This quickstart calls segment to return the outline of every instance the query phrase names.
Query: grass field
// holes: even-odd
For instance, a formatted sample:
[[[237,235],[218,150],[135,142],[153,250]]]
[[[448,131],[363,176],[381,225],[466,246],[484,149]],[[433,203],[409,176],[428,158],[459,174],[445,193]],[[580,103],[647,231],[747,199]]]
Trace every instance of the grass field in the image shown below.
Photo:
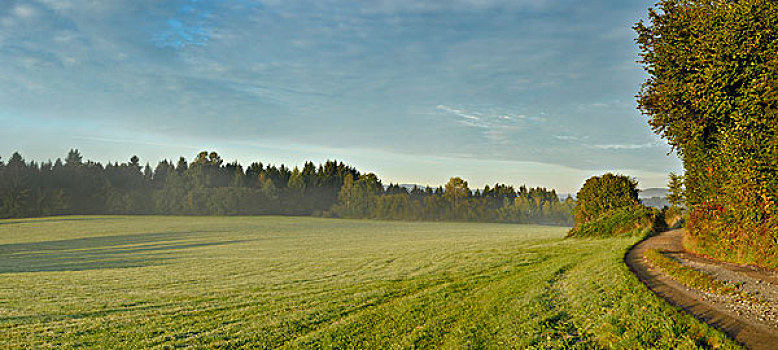
[[[659,300],[632,276],[622,262],[623,253],[636,239],[564,239],[565,228],[497,224],[415,223],[268,217],[66,217],[0,221],[0,348],[232,348],[594,348],[731,348],[736,346],[724,336]]]

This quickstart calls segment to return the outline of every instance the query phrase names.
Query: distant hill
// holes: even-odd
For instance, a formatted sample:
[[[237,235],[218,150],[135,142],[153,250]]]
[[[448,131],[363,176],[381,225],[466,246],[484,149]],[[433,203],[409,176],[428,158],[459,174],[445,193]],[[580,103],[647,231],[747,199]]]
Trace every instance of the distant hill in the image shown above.
[[[647,206],[652,207],[659,209],[661,209],[666,206],[670,207],[670,204],[666,197],[652,197],[648,198],[642,198],[641,200],[643,204]]]
[[[415,187],[417,187],[423,190],[424,189],[428,186],[425,185],[413,184],[397,184],[397,186],[406,190],[409,192]],[[384,189],[386,190],[389,186],[391,184],[383,184]],[[437,187],[432,187],[435,188]]]
[[[639,193],[639,197],[644,205],[651,207],[662,209],[665,206],[671,205],[667,199],[667,193],[668,193],[666,188],[649,188],[644,190]]]
[[[641,190],[639,194],[639,198],[644,199],[642,198],[662,197],[666,198],[668,193],[667,189],[665,188],[649,188],[647,189]]]

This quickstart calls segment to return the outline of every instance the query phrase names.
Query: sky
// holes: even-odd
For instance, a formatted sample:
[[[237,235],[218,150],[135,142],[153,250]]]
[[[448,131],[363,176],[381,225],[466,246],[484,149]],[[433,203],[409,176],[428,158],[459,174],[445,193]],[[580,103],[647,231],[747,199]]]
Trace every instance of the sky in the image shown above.
[[[680,162],[663,140],[654,135],[636,106],[635,97],[646,76],[639,64],[632,25],[643,17],[654,1],[592,0],[363,0],[0,0],[0,156],[7,160],[17,150],[28,160],[63,159],[69,149],[78,148],[87,160],[124,162],[134,154],[153,166],[161,159],[193,158],[201,150],[215,150],[229,161],[301,165],[306,161],[342,160],[364,172],[375,172],[385,182],[441,185],[453,176],[462,176],[475,188],[498,182],[555,188],[562,192],[575,192],[588,177],[610,171],[635,176],[643,188],[665,186],[668,172],[682,172]]]

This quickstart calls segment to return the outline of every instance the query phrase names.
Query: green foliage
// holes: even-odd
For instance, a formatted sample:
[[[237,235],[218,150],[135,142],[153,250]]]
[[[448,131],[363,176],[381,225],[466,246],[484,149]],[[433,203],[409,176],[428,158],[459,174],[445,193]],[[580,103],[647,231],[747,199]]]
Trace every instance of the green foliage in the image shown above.
[[[126,163],[109,163],[105,165],[84,160],[77,150],[70,150],[66,166],[59,160],[54,164],[26,163],[17,152],[6,164],[0,163],[0,218],[66,214],[165,214],[188,215],[317,215],[347,218],[366,218],[396,220],[468,221],[554,224],[571,226],[573,201],[569,199],[561,203],[553,190],[521,187],[517,190],[510,186],[498,184],[473,192],[463,178],[452,178],[446,186],[437,189],[416,187],[410,191],[398,185],[384,186],[375,174],[361,174],[355,169],[331,160],[317,167],[308,161],[302,169],[252,163],[246,170],[237,162],[225,163],[217,152],[199,152],[190,165],[183,157],[175,164],[164,159],[152,170],[150,166],[142,167],[136,155]]]
[[[714,203],[703,204],[689,213],[689,218],[686,224],[686,234],[684,238],[684,247],[688,250],[723,260],[778,269],[778,216],[770,216],[763,218],[739,219],[735,217],[733,211],[726,210],[721,206]]]
[[[647,117],[649,125],[675,148],[684,163],[686,204],[690,211],[687,233],[688,248],[696,252],[742,263],[752,263],[764,266],[778,266],[776,255],[778,248],[778,209],[775,204],[778,192],[778,90],[775,83],[778,79],[778,2],[771,0],[712,1],[696,0],[663,0],[649,14],[649,23],[637,23],[636,28],[642,61],[649,76],[638,98],[639,106]]]
[[[661,229],[661,216],[658,210],[643,206],[635,206],[633,207],[625,207],[617,209],[601,214],[598,218],[582,223],[577,223],[575,227],[568,232],[568,237],[605,237],[632,236],[643,237]]]
[[[625,266],[622,259],[627,248],[636,242],[636,238],[563,240],[564,228],[543,226],[459,223],[419,223],[286,217],[85,217],[0,220],[0,244],[9,254],[0,254],[0,298],[2,305],[0,348],[117,349],[213,348],[226,349],[492,349],[739,349],[738,345],[720,333],[651,293]]]
[[[685,200],[685,196],[683,192],[683,176],[680,176],[674,173],[669,173],[668,192],[667,199],[672,207],[680,207],[684,205]]]
[[[370,173],[366,175],[361,175],[355,182],[351,177],[347,177],[339,193],[340,204],[334,207],[333,210],[338,216],[346,218],[368,218],[375,211],[376,205],[376,200],[382,192],[382,185],[375,174]]]
[[[466,181],[457,177],[451,179],[446,186],[436,190],[416,188],[409,192],[399,186],[390,184],[384,192],[380,190],[381,186],[376,177],[369,177],[355,181],[347,179],[340,193],[340,202],[329,211],[330,216],[346,218],[365,218],[391,220],[463,221],[521,223],[530,223],[572,226],[572,209],[575,202],[569,198],[561,203],[554,190],[549,191],[544,188],[532,188],[520,187],[517,192],[512,186],[497,184],[493,188],[486,186],[483,190],[474,191],[470,190]],[[360,181],[366,184],[360,185]]]
[[[634,179],[624,175],[616,175],[609,173],[600,176],[594,176],[586,180],[580,191],[578,192],[576,206],[574,212],[576,225],[585,223],[599,218],[604,214],[616,209],[628,207],[633,207],[639,205],[637,183]]]
[[[456,203],[458,200],[462,200],[471,196],[471,190],[469,189],[467,181],[464,180],[459,177],[452,177],[449,181],[445,186],[445,191],[443,197],[452,203]]]
[[[511,201],[507,199],[505,205],[499,208],[496,214],[499,222],[522,223],[540,223],[549,224],[551,223],[571,227],[574,223],[573,212],[576,202],[569,197],[563,201],[554,200],[544,195],[542,189],[531,189],[529,193],[520,193]]]
[[[45,163],[40,166],[29,167],[19,153],[14,153],[7,164],[0,163],[0,218],[7,217],[24,217],[41,213],[48,214],[55,214],[62,213],[64,209],[65,196],[62,190],[48,184],[45,177],[47,169],[51,168],[51,163]]]
[[[131,157],[128,162],[102,164],[84,160],[78,150],[70,150],[65,163],[58,159],[55,163],[28,163],[16,152],[7,164],[0,163],[0,218],[71,214],[172,214],[195,215],[249,215],[268,214],[307,215],[328,209],[336,203],[338,193],[346,175],[359,174],[356,170],[341,163],[329,161],[316,169],[311,162],[306,164],[305,174],[298,169],[291,171],[283,165],[279,167],[254,163],[245,171],[238,162],[225,163],[217,153],[204,151],[198,154],[191,164],[181,157],[176,165],[166,160],[160,162],[153,171],[150,166],[142,167],[137,156]]]

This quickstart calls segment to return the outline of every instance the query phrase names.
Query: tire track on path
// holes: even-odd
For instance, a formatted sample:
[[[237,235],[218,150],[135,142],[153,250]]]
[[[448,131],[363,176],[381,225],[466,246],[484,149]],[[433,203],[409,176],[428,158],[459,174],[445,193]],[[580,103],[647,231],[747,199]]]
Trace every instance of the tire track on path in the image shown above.
[[[684,252],[681,242],[683,230],[672,230],[646,239],[631,248],[625,256],[624,260],[634,274],[652,291],[670,303],[683,309],[698,319],[724,332],[738,342],[750,349],[759,350],[767,350],[778,349],[778,331],[762,323],[747,319],[728,309],[700,298],[698,293],[691,290],[657,269],[653,268],[644,258],[644,252],[649,249],[658,249],[662,251],[676,254]],[[720,264],[722,268],[727,268],[727,264]]]

